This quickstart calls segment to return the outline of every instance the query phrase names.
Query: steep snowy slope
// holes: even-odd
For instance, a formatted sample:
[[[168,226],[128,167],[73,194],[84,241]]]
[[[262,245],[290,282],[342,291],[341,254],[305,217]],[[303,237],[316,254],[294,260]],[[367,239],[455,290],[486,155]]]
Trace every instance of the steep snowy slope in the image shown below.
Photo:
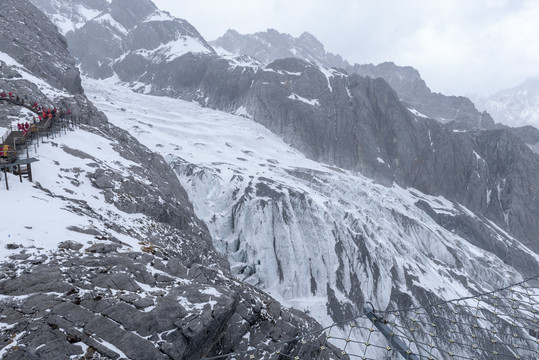
[[[470,295],[503,285],[520,278],[522,274],[536,274],[539,270],[539,257],[492,223],[462,206],[440,197],[428,196],[416,190],[382,186],[360,175],[309,160],[266,129],[246,118],[205,109],[196,104],[172,99],[131,93],[113,82],[87,79],[83,82],[87,91],[114,124],[129,131],[142,142],[163,155],[179,176],[195,207],[195,212],[208,225],[217,249],[228,257],[234,274],[301,310],[306,310],[325,325],[359,314],[365,302],[370,301],[379,309],[417,305]]]

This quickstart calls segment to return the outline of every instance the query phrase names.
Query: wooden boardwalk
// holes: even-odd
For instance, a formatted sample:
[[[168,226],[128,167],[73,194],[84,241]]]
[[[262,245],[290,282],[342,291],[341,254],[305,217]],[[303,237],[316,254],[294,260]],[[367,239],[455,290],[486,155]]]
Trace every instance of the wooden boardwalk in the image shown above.
[[[39,122],[35,122],[25,131],[12,129],[8,129],[7,135],[1,140],[0,148],[0,175],[3,171],[6,184],[6,189],[9,189],[7,173],[9,172],[19,176],[21,183],[23,177],[27,178],[33,182],[31,164],[39,160],[29,156],[28,147],[28,141],[38,140],[35,145],[38,146],[39,142],[39,138],[46,136],[47,138],[51,135],[54,137],[55,130],[62,132],[62,125],[58,121],[65,115],[56,112],[55,116],[46,119]],[[23,107],[39,115],[42,113],[38,111],[28,103],[23,101],[16,101],[16,98],[12,98],[0,97],[0,101]],[[26,157],[20,155],[26,148]],[[72,116],[71,123],[75,124]],[[9,148],[8,152],[3,150]]]

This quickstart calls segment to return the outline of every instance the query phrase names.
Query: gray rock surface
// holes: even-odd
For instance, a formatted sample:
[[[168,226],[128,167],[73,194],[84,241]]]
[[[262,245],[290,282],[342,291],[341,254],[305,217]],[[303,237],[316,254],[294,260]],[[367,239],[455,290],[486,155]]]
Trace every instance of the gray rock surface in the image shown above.
[[[5,0],[2,5],[3,10],[0,14],[0,31],[3,35],[0,40],[0,48],[17,61],[24,64],[27,69],[37,76],[42,78],[55,87],[63,89],[72,94],[79,94],[83,92],[78,70],[73,59],[67,49],[67,43],[65,38],[57,32],[56,26],[42,13],[35,8],[29,1]]]
[[[285,354],[310,358],[337,358],[333,349],[323,352],[318,349],[326,340],[324,335],[312,340],[310,348],[298,346],[298,342],[274,343],[296,336],[307,327],[315,329],[317,325],[302,313],[283,308],[268,296],[231,278],[219,270],[196,264],[178,273],[175,257],[169,260],[142,252],[120,252],[103,256],[69,250],[52,254],[47,263],[32,265],[30,260],[16,261],[9,266],[0,263],[0,269],[8,275],[9,280],[0,281],[0,293],[5,297],[0,303],[0,319],[10,329],[2,332],[0,349],[10,345],[16,337],[17,346],[9,348],[2,359],[62,359],[72,357],[92,359],[115,359],[126,356],[130,359],[193,359],[256,347],[268,341],[269,345],[265,351],[272,353],[279,349]],[[166,276],[169,281],[155,282],[159,276]],[[10,301],[9,296],[19,296],[21,301]],[[15,276],[23,269],[24,275]]]
[[[234,30],[230,30],[210,44],[235,54],[245,54],[268,64],[276,60],[286,58],[297,58],[318,64],[326,68],[340,68],[351,74],[356,73],[364,77],[383,78],[394,89],[401,99],[422,113],[443,123],[451,123],[451,128],[458,130],[485,129],[492,129],[504,127],[501,123],[507,124],[499,114],[512,119],[514,123],[518,123],[514,114],[520,113],[529,118],[528,122],[533,121],[534,110],[524,110],[518,103],[518,99],[513,100],[511,104],[506,106],[514,108],[513,115],[503,109],[502,101],[495,101],[479,100],[482,106],[495,113],[497,118],[497,125],[488,113],[479,111],[471,100],[462,96],[448,96],[438,93],[433,93],[422,78],[417,70],[409,66],[399,66],[392,62],[386,62],[375,65],[371,64],[351,64],[339,56],[325,51],[324,47],[313,35],[306,33],[297,38],[284,34],[270,28],[265,32],[259,32],[252,34],[240,34]],[[539,142],[539,136],[525,136],[525,129],[516,129],[515,133],[531,146]],[[503,93],[499,93],[498,98],[503,98]],[[530,80],[527,85],[533,84]],[[520,94],[524,93],[520,88]]]

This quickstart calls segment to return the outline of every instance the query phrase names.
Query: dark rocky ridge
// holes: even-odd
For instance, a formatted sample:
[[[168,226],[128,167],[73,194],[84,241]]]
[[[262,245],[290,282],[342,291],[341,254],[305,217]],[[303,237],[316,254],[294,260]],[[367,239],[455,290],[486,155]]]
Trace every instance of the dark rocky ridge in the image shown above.
[[[496,124],[488,113],[478,111],[471,100],[462,96],[448,96],[438,93],[433,93],[422,78],[417,70],[409,66],[399,66],[392,62],[385,62],[377,65],[369,64],[351,64],[339,56],[325,51],[324,47],[313,35],[306,33],[297,38],[284,34],[270,28],[267,31],[244,35],[230,29],[221,37],[210,43],[232,53],[248,55],[268,64],[276,60],[291,57],[297,58],[318,64],[327,68],[337,68],[342,69],[351,74],[355,73],[365,77],[382,78],[396,91],[400,98],[420,112],[443,123],[448,123],[451,128],[459,130],[507,128],[500,124]],[[539,130],[523,135],[526,131],[520,128],[508,128],[524,140],[527,144],[534,145],[539,142]]]
[[[244,54],[251,56],[265,63],[270,63],[276,60],[290,57],[294,57],[315,63],[327,68],[338,68],[343,69],[349,73],[356,73],[362,76],[374,78],[384,78],[397,93],[401,99],[408,103],[422,113],[444,123],[455,120],[463,123],[467,126],[489,128],[495,123],[481,123],[481,114],[470,100],[461,96],[447,96],[437,93],[432,93],[416,69],[408,66],[398,66],[391,62],[387,62],[376,65],[370,64],[351,64],[337,55],[326,52],[323,45],[313,36],[308,34],[307,42],[305,33],[298,38],[270,29],[265,32],[244,35],[229,29],[223,36],[210,43],[233,53]]]

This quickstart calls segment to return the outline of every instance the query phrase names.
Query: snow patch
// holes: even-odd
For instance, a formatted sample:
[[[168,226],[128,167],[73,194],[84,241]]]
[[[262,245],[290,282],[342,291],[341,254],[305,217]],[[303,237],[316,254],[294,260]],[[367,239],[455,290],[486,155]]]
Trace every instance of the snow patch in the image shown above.
[[[176,19],[166,12],[157,10],[159,11],[157,11],[147,17],[144,21],[144,23],[154,21],[172,21],[176,20]]]
[[[197,39],[187,36],[182,36],[177,39],[165,44],[160,45],[159,47],[153,50],[140,49],[136,51],[136,53],[149,59],[156,63],[163,61],[170,62],[188,53],[211,53],[211,51],[207,48]]]
[[[411,113],[417,117],[423,118],[427,118],[428,119],[429,117],[423,114],[415,109],[411,107],[408,107],[408,109]]]
[[[297,101],[300,101],[312,106],[317,107],[321,106],[318,99],[308,99],[300,96],[294,93],[293,93],[287,98],[289,99]]]
[[[125,36],[126,34],[127,36],[128,32],[120,23],[113,19],[111,15],[109,14],[102,14],[102,15],[93,19],[93,21],[98,22],[102,24],[109,25]]]
[[[246,117],[247,118],[251,118],[251,116],[248,112],[246,108],[243,106],[240,107],[234,111],[234,114],[240,116]]]

